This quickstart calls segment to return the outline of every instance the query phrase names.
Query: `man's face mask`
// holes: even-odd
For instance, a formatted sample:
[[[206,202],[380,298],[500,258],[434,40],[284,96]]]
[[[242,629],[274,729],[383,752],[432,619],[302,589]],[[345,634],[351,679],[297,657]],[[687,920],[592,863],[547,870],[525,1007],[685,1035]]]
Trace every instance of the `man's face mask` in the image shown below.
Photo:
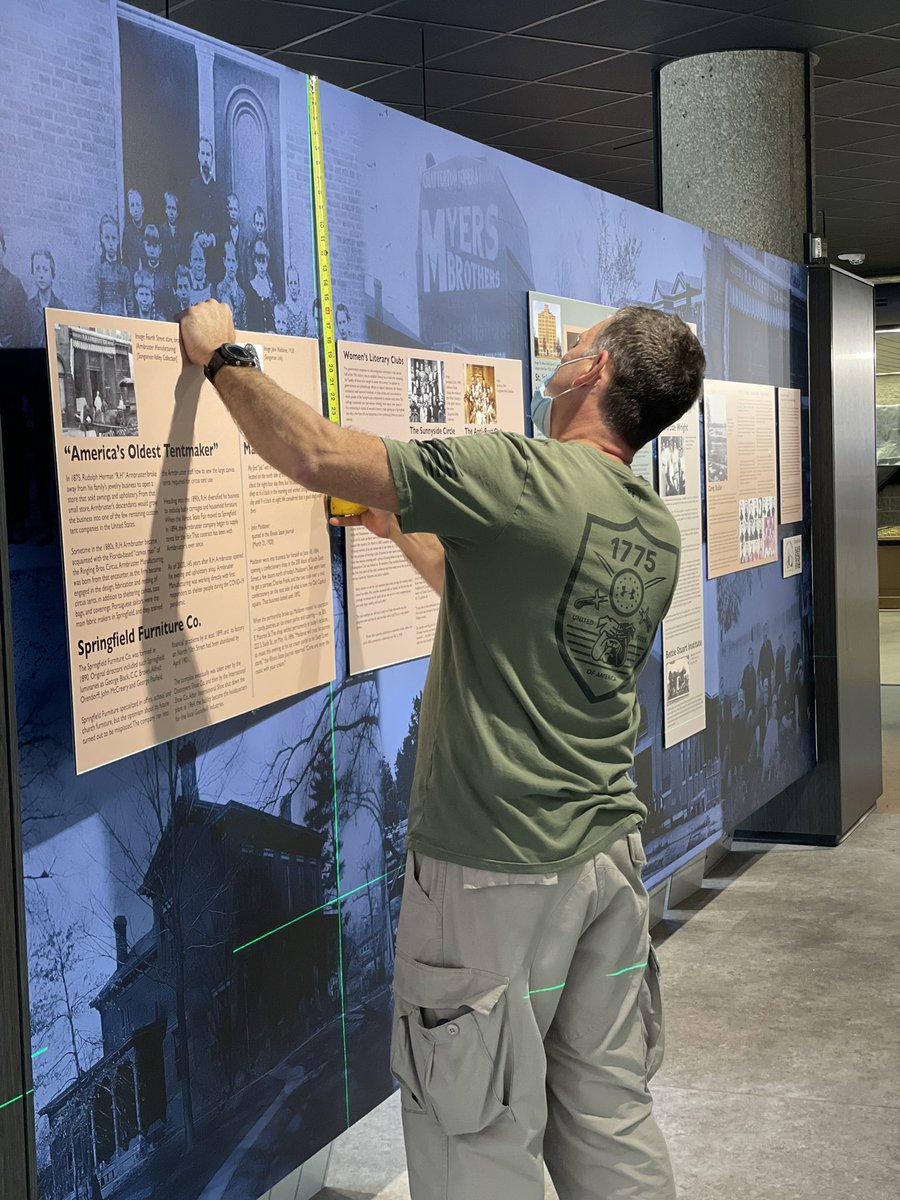
[[[534,428],[546,438],[550,438],[551,412],[553,401],[559,397],[579,389],[583,384],[566,388],[552,396],[547,394],[547,388],[554,376],[562,367],[571,363],[587,359],[596,359],[598,351],[591,354],[585,354],[566,360],[553,369],[535,390],[532,397],[531,414]]]

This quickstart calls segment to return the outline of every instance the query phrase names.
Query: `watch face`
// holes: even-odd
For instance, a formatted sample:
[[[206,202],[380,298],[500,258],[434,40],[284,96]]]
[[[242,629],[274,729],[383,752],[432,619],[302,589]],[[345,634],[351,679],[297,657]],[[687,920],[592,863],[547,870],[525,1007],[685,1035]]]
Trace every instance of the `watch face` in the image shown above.
[[[246,347],[242,345],[230,343],[232,344],[224,344],[221,348],[224,353],[244,361],[251,357]]]

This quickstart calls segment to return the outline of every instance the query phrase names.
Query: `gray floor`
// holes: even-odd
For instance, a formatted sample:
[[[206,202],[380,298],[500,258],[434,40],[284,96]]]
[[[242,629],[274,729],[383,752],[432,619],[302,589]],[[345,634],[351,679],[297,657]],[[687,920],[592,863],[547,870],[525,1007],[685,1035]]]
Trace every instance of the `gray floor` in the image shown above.
[[[655,930],[667,993],[668,1059],[654,1086],[659,1119],[669,1137],[682,1200],[887,1200],[900,1195],[900,756],[900,614],[883,615],[883,704],[886,795],[878,807],[843,845],[835,849],[751,848],[729,854],[708,877],[703,888]],[[409,1200],[396,1095],[336,1142],[327,1187],[315,1200]],[[548,1180],[547,1198],[557,1198]]]

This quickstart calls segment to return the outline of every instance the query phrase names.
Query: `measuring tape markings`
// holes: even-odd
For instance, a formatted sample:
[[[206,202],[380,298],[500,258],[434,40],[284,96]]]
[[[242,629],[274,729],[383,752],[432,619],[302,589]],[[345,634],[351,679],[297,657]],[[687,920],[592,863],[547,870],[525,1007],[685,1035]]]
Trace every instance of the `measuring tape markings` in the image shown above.
[[[328,417],[335,424],[340,424],[340,408],[333,299],[325,184],[325,168],[318,81],[317,76],[309,75],[308,80],[309,122],[315,220],[315,249],[318,269],[321,331],[324,343],[324,361]],[[367,510],[365,506],[329,496],[328,509],[331,516],[356,515]]]

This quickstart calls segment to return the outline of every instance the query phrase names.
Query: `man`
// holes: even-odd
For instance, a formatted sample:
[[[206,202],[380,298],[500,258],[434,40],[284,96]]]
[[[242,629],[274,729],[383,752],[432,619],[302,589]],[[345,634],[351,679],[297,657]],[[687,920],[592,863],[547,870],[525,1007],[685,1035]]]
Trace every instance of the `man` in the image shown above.
[[[129,213],[122,238],[122,259],[132,276],[143,266],[144,217],[144,202],[141,194],[136,188],[130,188],[127,193],[127,200]]]
[[[159,228],[152,222],[145,226],[143,234],[143,272],[150,277],[153,294],[153,303],[157,318],[161,320],[171,320],[173,313],[172,299],[173,295],[173,283],[171,275],[162,265],[162,245]]]
[[[223,260],[224,258],[224,246],[231,243],[234,249],[238,265],[237,277],[239,283],[243,284],[243,260],[246,254],[245,239],[241,222],[240,202],[238,196],[232,192],[226,197],[227,221],[223,244]]]
[[[352,331],[351,328],[351,317],[349,309],[345,303],[340,303],[335,307],[336,335],[337,340],[350,340]]]
[[[54,290],[55,278],[55,260],[49,248],[32,251],[31,260],[32,277],[36,291],[26,304],[26,315],[28,326],[28,345],[32,347],[43,347],[46,341],[44,311],[45,307],[58,308],[67,308]]]
[[[188,311],[180,331],[188,361],[210,364],[216,388],[247,438],[263,458],[303,486],[368,505],[369,513],[332,523],[361,524],[393,540],[443,599],[420,719],[418,760],[410,805],[407,867],[397,944],[391,1070],[400,1079],[411,1193],[418,1200],[543,1200],[543,1153],[562,1200],[675,1200],[671,1166],[646,1085],[663,1055],[658,970],[649,940],[639,827],[646,815],[630,777],[639,714],[635,684],[675,588],[679,556],[677,525],[660,499],[628,466],[636,450],[690,408],[699,394],[705,360],[698,341],[678,318],[652,309],[627,308],[583,333],[535,399],[533,418],[545,440],[508,435],[399,443],[335,426],[251,367],[219,366],[234,335],[228,311],[209,303]]]
[[[164,269],[174,278],[176,268],[182,262],[185,249],[182,227],[179,223],[179,198],[173,191],[166,191],[164,195],[165,221],[159,229],[162,250],[161,261]]]
[[[755,655],[752,639],[748,651],[748,662],[744,669],[741,680],[741,690],[743,697],[745,709],[748,715],[755,713],[757,701],[757,672],[755,664]]]
[[[198,146],[199,175],[192,177],[187,186],[186,195],[189,230],[189,242],[198,241],[205,251],[215,248],[223,235],[223,229],[226,223],[226,208],[222,189],[216,179],[213,146],[209,138],[201,137]]]
[[[4,231],[0,228],[0,349],[23,348],[27,344],[26,295],[23,285],[18,278],[5,267],[6,243]]]
[[[775,657],[772,644],[769,635],[769,624],[765,621],[763,631],[763,641],[760,647],[757,668],[757,676],[761,687],[763,679],[768,679],[771,685],[774,677],[775,663]]]

